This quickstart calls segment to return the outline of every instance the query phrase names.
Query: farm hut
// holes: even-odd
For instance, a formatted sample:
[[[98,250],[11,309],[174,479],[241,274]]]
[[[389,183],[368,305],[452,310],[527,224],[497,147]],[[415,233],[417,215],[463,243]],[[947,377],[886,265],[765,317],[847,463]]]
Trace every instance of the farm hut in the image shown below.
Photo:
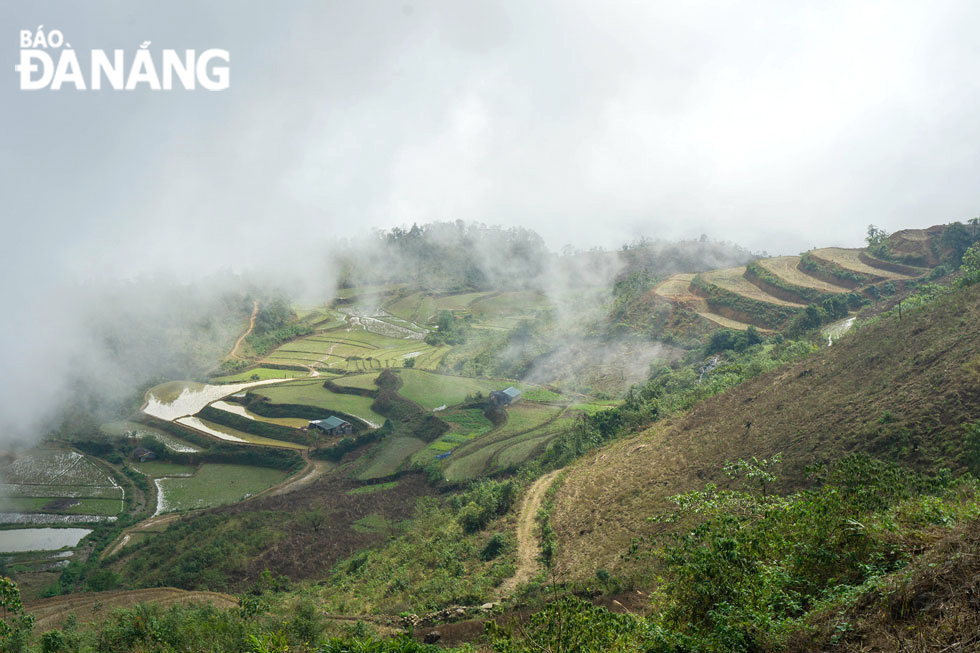
[[[514,403],[520,399],[521,391],[512,386],[500,391],[492,391],[490,394],[490,402],[497,406],[506,406]]]
[[[157,459],[157,455],[152,451],[143,447],[137,447],[133,452],[133,458],[141,463]]]
[[[331,416],[325,419],[312,421],[308,424],[308,430],[317,430],[327,435],[346,435],[352,433],[352,425],[347,421],[335,416]]]

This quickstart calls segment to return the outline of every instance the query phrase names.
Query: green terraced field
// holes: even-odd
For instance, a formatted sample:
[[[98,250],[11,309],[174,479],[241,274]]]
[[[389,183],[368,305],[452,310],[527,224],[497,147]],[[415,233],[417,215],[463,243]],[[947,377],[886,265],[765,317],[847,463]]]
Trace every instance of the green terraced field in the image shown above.
[[[415,358],[417,367],[434,368],[448,349],[444,347],[436,348],[417,339],[398,338],[381,335],[360,328],[350,329],[339,329],[310,336],[284,344],[268,355],[265,360],[271,363],[313,366],[351,371],[402,367],[408,358]]]
[[[528,458],[534,450],[571,423],[570,419],[553,419],[563,411],[563,407],[547,406],[535,404],[519,404],[508,408],[508,422],[483,436],[461,446],[445,461],[444,474],[449,481],[461,481],[471,479],[494,470],[504,468],[497,459],[504,451],[517,445],[532,440],[537,441],[535,445],[524,445],[506,455],[508,465],[517,464]]]
[[[255,494],[284,480],[288,475],[284,472],[274,469],[240,465],[212,464],[202,464],[194,476],[189,478],[163,478],[155,481],[163,492],[161,512],[169,512],[210,507],[238,502],[247,495]]]
[[[187,465],[183,465],[157,461],[151,461],[149,462],[139,463],[132,465],[136,470],[147,476],[157,478],[171,476],[192,476],[196,470],[195,466]]]
[[[493,427],[492,423],[484,416],[481,409],[450,410],[439,414],[441,418],[450,424],[451,430],[426,446],[412,457],[413,464],[423,466],[435,459],[435,456],[457,448],[466,443],[490,431]]]
[[[384,422],[384,417],[376,413],[370,408],[374,400],[369,397],[334,393],[324,388],[322,378],[290,382],[285,384],[257,388],[251,391],[258,395],[266,397],[273,403],[284,404],[299,404],[313,406],[329,410],[334,410],[358,417],[373,427],[380,427]]]
[[[493,294],[474,302],[470,306],[471,311],[476,317],[497,318],[505,316],[530,315],[537,311],[547,309],[553,306],[545,294],[533,291],[522,291]]]
[[[404,383],[398,393],[430,410],[444,406],[451,406],[461,403],[468,395],[472,396],[479,392],[486,396],[493,390],[499,390],[512,385],[521,390],[523,398],[529,401],[553,401],[559,399],[559,395],[541,387],[504,380],[452,376],[432,373],[416,369],[401,369],[396,371]]]
[[[227,383],[246,382],[252,380],[262,380],[282,378],[285,379],[306,376],[309,372],[294,370],[284,370],[260,367],[235,374],[212,378],[211,383]]]
[[[332,380],[339,386],[363,389],[372,390],[377,390],[377,386],[374,381],[378,378],[378,373],[369,373],[365,374],[351,375],[339,377]]]
[[[358,475],[359,480],[369,480],[389,476],[399,471],[407,460],[426,445],[424,441],[411,437],[388,438],[379,444],[367,465]]]

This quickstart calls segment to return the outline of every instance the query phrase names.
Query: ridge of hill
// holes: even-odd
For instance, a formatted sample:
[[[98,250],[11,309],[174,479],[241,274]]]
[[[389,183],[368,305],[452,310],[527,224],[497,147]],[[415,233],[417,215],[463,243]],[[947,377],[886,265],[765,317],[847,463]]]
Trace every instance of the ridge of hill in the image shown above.
[[[980,287],[973,286],[944,296],[915,310],[875,319],[821,351],[790,365],[756,377],[723,394],[704,401],[685,414],[597,451],[574,464],[557,496],[552,523],[558,537],[557,569],[568,578],[593,578],[598,569],[618,570],[632,538],[650,534],[654,528],[645,518],[668,508],[667,497],[715,482],[724,487],[723,462],[741,457],[783,455],[781,491],[803,486],[805,466],[859,452],[926,470],[941,465],[964,468],[963,424],[980,418]]]

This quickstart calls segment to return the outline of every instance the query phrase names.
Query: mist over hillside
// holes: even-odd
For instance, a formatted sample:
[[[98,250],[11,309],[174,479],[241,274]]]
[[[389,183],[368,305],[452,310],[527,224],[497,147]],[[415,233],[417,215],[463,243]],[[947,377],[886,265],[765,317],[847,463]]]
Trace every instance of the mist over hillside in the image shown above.
[[[536,378],[556,377],[555,370],[574,376],[558,358],[561,350],[584,346],[583,337],[601,317],[616,277],[635,267],[660,275],[744,262],[750,253],[735,245],[703,240],[676,243],[643,240],[616,251],[552,252],[534,230],[454,221],[397,228],[322,247],[321,258],[292,273],[266,263],[244,273],[220,273],[196,281],[167,274],[115,280],[105,279],[50,290],[4,325],[6,341],[19,343],[2,354],[8,375],[0,400],[0,446],[36,440],[57,424],[66,429],[64,407],[71,407],[69,417],[87,411],[106,416],[138,401],[140,389],[166,379],[199,378],[218,364],[246,327],[254,298],[264,302],[278,295],[308,305],[323,305],[333,299],[336,288],[370,285],[400,284],[432,292],[536,290],[546,295],[554,308],[552,324],[535,356],[549,354]],[[647,368],[644,362],[623,378],[639,379]]]

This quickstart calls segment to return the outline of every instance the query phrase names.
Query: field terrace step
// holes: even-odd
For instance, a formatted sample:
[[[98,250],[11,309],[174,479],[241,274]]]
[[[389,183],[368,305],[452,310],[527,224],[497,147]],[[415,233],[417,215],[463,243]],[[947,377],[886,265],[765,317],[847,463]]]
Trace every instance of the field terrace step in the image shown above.
[[[674,303],[694,311],[701,317],[714,323],[724,328],[746,331],[750,324],[726,317],[711,311],[705,299],[693,293],[689,285],[695,274],[679,273],[672,276],[658,285],[654,290],[657,295]]]
[[[861,260],[862,249],[850,249],[832,247],[812,250],[809,254],[822,261],[837,265],[847,270],[872,278],[874,282],[890,280],[903,280],[911,278],[913,275],[904,274],[871,266]]]
[[[839,294],[850,292],[846,288],[826,282],[810,275],[798,268],[801,256],[781,256],[757,260],[758,264],[791,285],[809,288],[825,293]]]
[[[740,267],[716,270],[702,273],[701,277],[706,282],[733,293],[754,300],[787,307],[798,308],[805,308],[804,304],[783,300],[768,293],[752,283],[745,277],[746,267],[741,265]]]

